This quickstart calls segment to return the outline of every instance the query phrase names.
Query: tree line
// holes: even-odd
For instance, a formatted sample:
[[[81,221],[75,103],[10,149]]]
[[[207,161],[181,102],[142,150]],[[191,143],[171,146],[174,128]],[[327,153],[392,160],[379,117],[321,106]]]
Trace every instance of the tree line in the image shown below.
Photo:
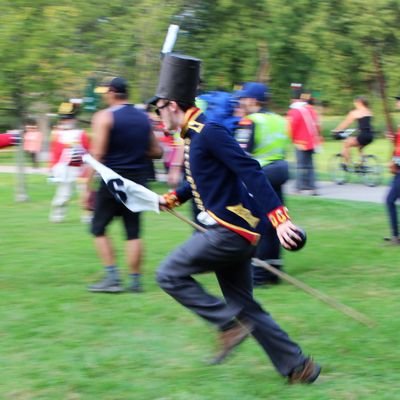
[[[4,121],[22,118],[33,111],[54,111],[59,102],[70,97],[83,96],[89,78],[119,75],[126,77],[130,84],[132,101],[143,102],[152,95],[155,89],[160,63],[160,52],[169,23],[180,24],[180,32],[174,50],[190,54],[203,60],[202,78],[206,89],[222,88],[229,91],[244,81],[259,80],[270,84],[274,107],[287,107],[290,95],[290,82],[299,82],[312,91],[318,100],[329,106],[331,112],[343,112],[351,108],[351,101],[356,95],[364,94],[371,98],[378,111],[387,116],[387,123],[391,125],[389,97],[400,93],[399,48],[400,0],[298,0],[294,2],[284,2],[280,0],[190,0],[164,0],[109,1],[103,0],[67,1],[37,0],[30,2],[23,0],[0,0],[0,118]]]

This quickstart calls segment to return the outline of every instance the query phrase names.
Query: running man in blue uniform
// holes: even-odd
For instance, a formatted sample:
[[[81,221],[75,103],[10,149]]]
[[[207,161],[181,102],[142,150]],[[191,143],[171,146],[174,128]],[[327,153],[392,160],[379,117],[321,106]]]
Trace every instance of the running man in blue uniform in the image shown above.
[[[186,174],[186,182],[174,191],[160,197],[160,205],[172,208],[193,197],[201,212],[199,218],[209,228],[204,232],[197,232],[163,261],[157,272],[157,280],[162,289],[187,308],[216,327],[219,332],[220,348],[211,363],[221,363],[228,354],[250,335],[256,339],[270,358],[278,372],[292,383],[311,383],[317,379],[321,368],[310,358],[305,356],[299,346],[291,340],[266,311],[254,300],[252,292],[252,276],[250,262],[261,234],[265,231],[267,224],[273,225],[283,246],[287,248],[296,247],[297,227],[292,223],[286,210],[264,175],[258,162],[248,157],[225,127],[215,123],[207,123],[200,109],[195,107],[196,88],[199,80],[200,61],[188,56],[169,54],[163,60],[157,92],[151,103],[155,104],[167,129],[174,130],[179,129],[185,144],[184,166]],[[193,275],[211,271],[215,273],[224,296],[223,300],[209,293],[194,279]]]

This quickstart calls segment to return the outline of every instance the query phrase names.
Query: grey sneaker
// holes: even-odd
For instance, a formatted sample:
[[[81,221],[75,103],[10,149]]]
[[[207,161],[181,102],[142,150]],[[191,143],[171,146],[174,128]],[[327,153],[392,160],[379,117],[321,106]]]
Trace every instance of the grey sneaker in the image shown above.
[[[123,292],[123,288],[122,287],[119,279],[115,279],[108,276],[106,276],[103,280],[97,283],[88,286],[88,291],[92,292],[105,293],[119,293]]]

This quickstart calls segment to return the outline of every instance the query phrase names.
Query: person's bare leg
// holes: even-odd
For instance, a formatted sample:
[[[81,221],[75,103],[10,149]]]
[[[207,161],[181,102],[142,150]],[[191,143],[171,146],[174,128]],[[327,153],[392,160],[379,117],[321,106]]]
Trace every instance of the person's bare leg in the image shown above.
[[[95,244],[99,256],[105,268],[106,274],[105,278],[100,282],[89,286],[88,290],[92,292],[109,293],[119,293],[123,291],[120,282],[118,271],[116,264],[115,255],[111,240],[110,238],[105,235],[94,238]]]
[[[363,160],[363,147],[359,145],[358,144],[359,158],[361,160]]]
[[[350,155],[351,147],[358,146],[358,143],[356,139],[354,138],[350,138],[346,139],[343,145],[342,155],[343,155],[345,162],[348,165],[350,162]]]
[[[143,249],[142,243],[141,239],[127,240],[126,247],[127,261],[132,281],[130,288],[130,290],[134,292],[138,292],[142,291],[140,280],[141,272],[141,268]]]
[[[347,164],[349,163],[350,153],[350,148],[348,144],[348,141],[346,140],[343,145],[343,148],[342,153],[345,163]]]
[[[105,236],[100,236],[95,238],[95,245],[99,256],[104,266],[111,266],[116,264],[114,251],[112,245],[111,239],[104,235]]]

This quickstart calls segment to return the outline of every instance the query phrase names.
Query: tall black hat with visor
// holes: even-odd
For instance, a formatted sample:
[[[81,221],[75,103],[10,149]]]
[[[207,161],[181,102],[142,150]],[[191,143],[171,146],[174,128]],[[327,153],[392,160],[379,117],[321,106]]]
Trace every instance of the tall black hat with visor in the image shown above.
[[[159,77],[159,81],[155,96],[147,102],[154,105],[155,105],[159,99],[165,99],[182,102],[188,104],[194,104],[200,79],[200,60],[189,56],[179,54],[169,53],[163,59]]]

